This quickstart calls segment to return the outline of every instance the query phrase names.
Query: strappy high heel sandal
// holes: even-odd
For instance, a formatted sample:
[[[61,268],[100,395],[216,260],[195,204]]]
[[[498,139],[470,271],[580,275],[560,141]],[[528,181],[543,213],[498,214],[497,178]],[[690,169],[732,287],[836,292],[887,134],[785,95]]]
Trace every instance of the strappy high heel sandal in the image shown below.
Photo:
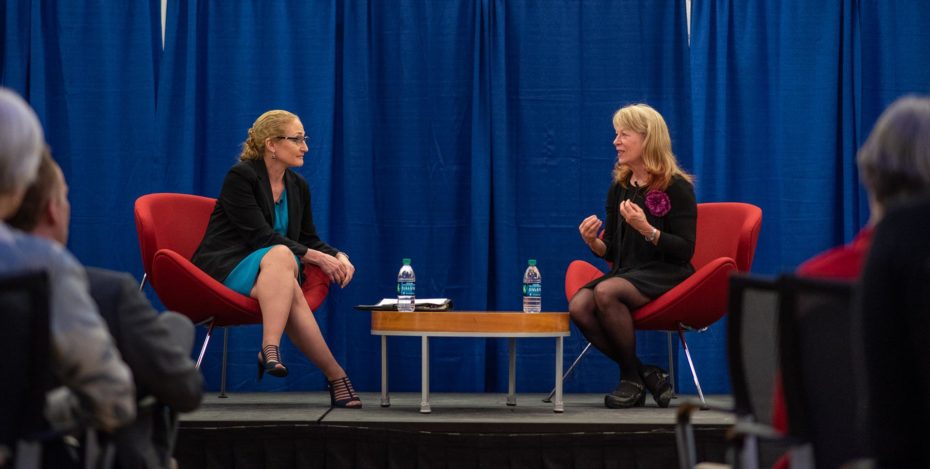
[[[275,345],[266,345],[260,352],[257,365],[258,369],[258,380],[261,380],[265,372],[272,376],[279,377],[285,377],[288,373],[287,367],[281,362],[280,357],[279,346]]]
[[[329,381],[329,390],[331,398],[331,407],[358,409],[362,407],[362,403],[360,399],[347,376]]]

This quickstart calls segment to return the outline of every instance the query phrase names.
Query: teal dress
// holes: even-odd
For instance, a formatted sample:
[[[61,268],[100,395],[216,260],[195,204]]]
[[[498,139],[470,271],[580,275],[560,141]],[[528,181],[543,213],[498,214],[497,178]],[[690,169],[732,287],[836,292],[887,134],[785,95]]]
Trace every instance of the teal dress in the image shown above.
[[[249,296],[259,273],[260,263],[263,257],[272,246],[268,246],[254,251],[241,261],[230,273],[223,282],[225,286],[241,294]],[[274,230],[283,236],[286,236],[289,221],[288,216],[288,207],[286,189],[281,195],[278,202],[275,203],[274,212]],[[295,254],[295,258],[299,267],[300,261]]]

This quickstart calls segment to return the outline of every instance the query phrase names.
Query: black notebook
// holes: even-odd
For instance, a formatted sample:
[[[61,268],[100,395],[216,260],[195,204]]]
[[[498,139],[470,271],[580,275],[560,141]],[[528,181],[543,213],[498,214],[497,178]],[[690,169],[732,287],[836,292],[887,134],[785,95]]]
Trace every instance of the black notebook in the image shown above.
[[[449,311],[453,309],[453,304],[451,299],[445,298],[417,298],[415,301],[415,311]],[[358,305],[354,308],[361,310],[397,310],[397,298],[386,298],[373,305]]]

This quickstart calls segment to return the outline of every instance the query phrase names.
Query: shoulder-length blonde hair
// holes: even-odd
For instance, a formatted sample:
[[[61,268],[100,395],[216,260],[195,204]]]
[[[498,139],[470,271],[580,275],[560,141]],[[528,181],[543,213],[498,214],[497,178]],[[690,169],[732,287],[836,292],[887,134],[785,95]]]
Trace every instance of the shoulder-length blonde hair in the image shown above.
[[[239,157],[239,161],[254,160],[259,160],[264,157],[265,145],[265,140],[269,138],[276,138],[282,134],[284,126],[298,118],[295,114],[284,110],[268,110],[257,118],[248,131],[248,136],[242,145],[243,149]]]
[[[682,170],[678,165],[677,160],[671,149],[671,140],[667,125],[660,113],[646,104],[632,104],[621,108],[613,115],[613,124],[615,128],[620,128],[636,132],[643,136],[644,142],[642,161],[651,179],[650,190],[666,190],[674,176],[678,176],[691,183],[694,178]],[[613,176],[615,182],[619,182],[623,187],[628,187],[633,172],[627,165],[619,164],[614,169]]]

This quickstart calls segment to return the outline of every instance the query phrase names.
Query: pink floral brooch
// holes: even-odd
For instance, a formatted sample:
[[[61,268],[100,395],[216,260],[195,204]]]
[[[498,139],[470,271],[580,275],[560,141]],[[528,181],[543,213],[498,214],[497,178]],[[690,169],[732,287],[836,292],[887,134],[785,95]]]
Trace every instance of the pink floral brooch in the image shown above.
[[[645,204],[650,213],[654,216],[661,217],[667,214],[671,208],[670,200],[667,194],[663,191],[654,190],[647,193],[645,197]]]

